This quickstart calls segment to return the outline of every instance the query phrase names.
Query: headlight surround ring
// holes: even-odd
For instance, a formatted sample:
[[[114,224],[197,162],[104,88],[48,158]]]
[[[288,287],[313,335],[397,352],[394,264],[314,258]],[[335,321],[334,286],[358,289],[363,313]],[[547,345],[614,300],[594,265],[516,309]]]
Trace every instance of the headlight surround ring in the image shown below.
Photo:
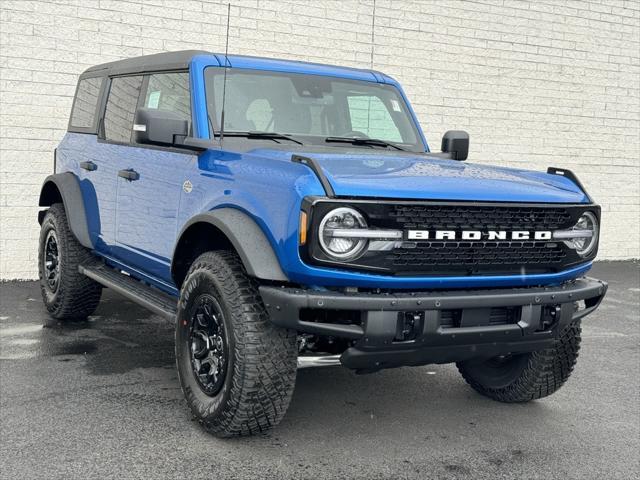
[[[589,256],[597,246],[599,237],[599,225],[597,216],[592,211],[587,211],[582,213],[577,222],[568,232],[577,231],[589,231],[592,233],[590,237],[577,237],[565,240],[565,242],[569,247],[574,249],[579,256],[584,257]]]
[[[599,226],[597,218],[595,214],[589,211],[582,214],[575,226],[576,229],[585,229],[581,225],[581,223],[586,224],[586,229],[591,230],[593,233],[592,237],[586,241],[582,248],[576,247],[576,252],[580,255],[584,257],[588,256],[594,249],[598,243],[599,231]]]
[[[332,210],[325,215],[320,223],[318,230],[318,239],[321,249],[329,258],[339,261],[349,261],[354,259],[361,255],[366,249],[368,244],[368,240],[361,238],[355,238],[333,237],[327,234],[328,231],[341,229],[367,229],[367,223],[363,215],[358,211],[350,207],[340,207]]]

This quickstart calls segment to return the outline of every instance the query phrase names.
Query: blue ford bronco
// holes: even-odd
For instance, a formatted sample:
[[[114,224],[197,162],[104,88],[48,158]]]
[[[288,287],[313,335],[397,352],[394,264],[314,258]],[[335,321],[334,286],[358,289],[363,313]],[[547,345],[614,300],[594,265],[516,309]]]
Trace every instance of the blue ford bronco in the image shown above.
[[[40,196],[39,272],[43,299],[50,316],[62,321],[84,319],[95,311],[105,286],[167,318],[175,319],[175,352],[179,379],[189,407],[206,430],[217,436],[248,435],[277,426],[288,408],[299,368],[339,364],[362,374],[394,367],[455,362],[463,378],[479,393],[502,402],[525,402],[552,394],[568,379],[578,356],[581,318],[597,309],[608,285],[585,276],[597,253],[600,211],[572,172],[557,167],[538,172],[465,163],[470,139],[464,131],[449,131],[443,136],[441,152],[431,152],[415,115],[399,83],[378,71],[184,50],[124,60],[91,67],[80,76],[66,134],[56,150],[54,174],[45,179]]]

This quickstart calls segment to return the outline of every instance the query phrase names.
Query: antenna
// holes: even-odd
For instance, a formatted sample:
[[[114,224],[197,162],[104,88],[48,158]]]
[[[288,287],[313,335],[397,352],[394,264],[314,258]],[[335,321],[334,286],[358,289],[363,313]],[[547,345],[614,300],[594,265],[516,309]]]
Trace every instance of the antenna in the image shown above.
[[[376,4],[376,0],[373,0],[372,22],[371,27],[371,38],[370,61],[370,69],[373,70],[374,60],[375,38],[375,24]],[[369,132],[370,125],[371,105],[372,97],[370,96],[368,101],[367,120],[367,135]]]
[[[371,29],[371,40],[370,63],[370,69],[373,70],[374,60],[375,37],[375,24],[376,4],[376,0],[373,0],[372,24]]]
[[[222,102],[221,119],[220,142],[221,147],[222,145],[224,134],[225,107],[226,89],[226,84],[228,64],[228,55],[229,35],[230,13],[230,8],[232,4],[228,3],[227,16],[226,36],[225,53],[225,63],[224,68],[223,87]]]

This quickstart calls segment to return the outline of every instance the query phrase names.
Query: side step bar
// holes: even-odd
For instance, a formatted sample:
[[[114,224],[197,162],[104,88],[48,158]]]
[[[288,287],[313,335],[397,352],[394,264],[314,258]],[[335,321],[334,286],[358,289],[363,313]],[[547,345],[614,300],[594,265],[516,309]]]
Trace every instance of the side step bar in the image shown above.
[[[140,305],[175,322],[177,310],[177,299],[159,290],[120,272],[119,270],[112,268],[97,260],[92,261],[79,267],[80,273],[85,275],[106,287],[111,289]],[[298,369],[335,366],[341,366],[340,355],[306,356],[300,355],[298,359]]]
[[[321,367],[338,366],[342,365],[340,359],[341,355],[327,355],[321,356],[299,355],[297,361],[297,368],[299,369]]]
[[[80,266],[79,271],[90,278],[103,285],[119,293],[129,299],[150,310],[171,320],[174,320],[177,310],[177,299],[153,287],[149,286],[102,263],[98,262],[92,262],[92,263]]]

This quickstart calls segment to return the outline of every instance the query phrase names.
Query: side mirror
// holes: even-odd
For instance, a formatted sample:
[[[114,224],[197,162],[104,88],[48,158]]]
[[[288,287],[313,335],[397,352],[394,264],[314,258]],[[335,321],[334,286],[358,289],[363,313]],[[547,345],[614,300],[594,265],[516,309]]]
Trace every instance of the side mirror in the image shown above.
[[[154,109],[141,108],[136,111],[133,128],[134,134],[134,142],[142,144],[165,145],[173,145],[180,144],[183,139],[189,135],[189,121],[174,112]]]
[[[443,135],[441,148],[442,152],[450,154],[451,158],[455,160],[462,161],[466,160],[468,156],[469,146],[469,136],[467,132],[459,130],[450,130]]]

